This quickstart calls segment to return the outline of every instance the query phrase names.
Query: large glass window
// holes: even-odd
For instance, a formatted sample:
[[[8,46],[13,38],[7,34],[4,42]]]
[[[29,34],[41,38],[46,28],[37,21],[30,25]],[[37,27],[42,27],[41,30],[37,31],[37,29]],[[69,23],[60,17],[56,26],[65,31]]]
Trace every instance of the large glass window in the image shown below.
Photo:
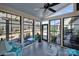
[[[54,43],[60,44],[60,19],[56,20],[51,20],[50,23],[50,40],[53,44]]]
[[[0,39],[6,39],[6,20],[4,20],[4,19],[0,17]]]
[[[11,36],[12,40],[14,40],[18,42],[21,42],[20,35],[20,18],[18,19],[15,18],[14,20],[12,17],[11,26]],[[9,27],[10,27],[10,26],[9,25]]]
[[[6,21],[5,16],[6,18],[6,13],[2,12],[0,12],[0,39],[6,39]]]
[[[26,39],[33,37],[33,20],[30,20],[26,18],[24,18],[24,24],[23,22],[24,26],[24,40],[28,40]]]
[[[0,39],[5,39],[11,41],[20,42],[20,17],[15,15],[10,14],[8,13],[0,12]],[[15,16],[16,16],[16,17],[15,18]]]
[[[34,21],[34,34],[35,36],[38,32],[40,35],[40,22],[38,21]]]

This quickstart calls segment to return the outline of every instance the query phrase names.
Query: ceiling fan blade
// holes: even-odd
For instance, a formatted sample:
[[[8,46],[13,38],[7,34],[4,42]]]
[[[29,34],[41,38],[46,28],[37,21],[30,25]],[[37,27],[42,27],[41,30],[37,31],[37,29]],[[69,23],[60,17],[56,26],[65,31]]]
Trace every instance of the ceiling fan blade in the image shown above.
[[[50,7],[60,4],[61,3],[53,3],[49,5],[51,6]]]
[[[50,10],[52,12],[56,12],[56,10],[49,8],[47,9]]]

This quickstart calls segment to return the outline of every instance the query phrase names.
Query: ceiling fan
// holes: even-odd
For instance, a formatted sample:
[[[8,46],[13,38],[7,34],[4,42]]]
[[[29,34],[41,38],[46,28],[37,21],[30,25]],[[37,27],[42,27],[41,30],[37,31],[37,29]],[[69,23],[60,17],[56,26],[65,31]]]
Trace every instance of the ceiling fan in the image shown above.
[[[60,3],[50,3],[52,4],[48,3],[45,3],[43,7],[41,8],[44,9],[44,14],[46,11],[47,10],[48,10],[52,12],[56,12],[57,11],[51,8],[52,7],[58,5]]]
[[[51,7],[55,6],[61,3],[44,3],[44,6],[37,9],[35,10],[38,10],[43,9],[42,16],[43,19],[47,10],[48,10],[54,13],[57,11],[51,8]]]
[[[51,7],[55,6],[61,3],[45,3],[43,7],[39,8],[40,9],[44,9],[43,13],[44,11],[44,13],[48,10],[55,13],[57,11],[51,8]],[[37,8],[36,10],[38,10]]]

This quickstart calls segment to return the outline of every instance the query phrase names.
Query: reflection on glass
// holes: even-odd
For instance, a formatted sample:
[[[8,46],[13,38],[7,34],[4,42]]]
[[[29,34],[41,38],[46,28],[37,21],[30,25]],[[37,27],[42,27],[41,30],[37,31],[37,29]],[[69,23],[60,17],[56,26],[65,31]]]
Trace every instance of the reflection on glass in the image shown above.
[[[54,43],[60,44],[60,20],[51,20],[50,23],[50,40],[53,44]]]

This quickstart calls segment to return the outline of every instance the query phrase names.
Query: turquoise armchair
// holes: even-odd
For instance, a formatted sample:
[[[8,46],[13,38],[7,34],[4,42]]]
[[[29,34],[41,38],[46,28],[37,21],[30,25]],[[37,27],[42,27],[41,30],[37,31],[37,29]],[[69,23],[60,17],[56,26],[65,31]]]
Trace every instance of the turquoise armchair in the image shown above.
[[[22,47],[19,43],[13,42],[7,42],[5,43],[7,51],[6,53],[8,53],[15,52],[13,53],[17,56],[21,56],[22,54]]]
[[[72,56],[79,56],[79,50],[68,48],[67,51],[67,55]]]

